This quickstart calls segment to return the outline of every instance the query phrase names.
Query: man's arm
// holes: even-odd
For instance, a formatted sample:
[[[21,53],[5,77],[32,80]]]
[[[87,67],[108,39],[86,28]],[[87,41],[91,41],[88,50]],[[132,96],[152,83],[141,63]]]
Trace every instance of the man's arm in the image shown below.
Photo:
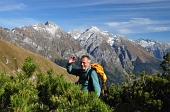
[[[101,90],[99,82],[98,75],[95,71],[92,71],[91,78],[94,89],[94,91],[96,91],[98,96],[100,96]]]
[[[79,76],[79,74],[80,70],[78,69],[74,69],[72,66],[73,62],[74,64],[77,59],[76,56],[72,56],[69,60],[66,66],[67,71],[69,74],[73,74],[74,75]]]
[[[67,63],[66,68],[68,73],[71,74],[78,76],[79,76],[80,72],[80,69],[74,69],[72,66],[72,64]]]

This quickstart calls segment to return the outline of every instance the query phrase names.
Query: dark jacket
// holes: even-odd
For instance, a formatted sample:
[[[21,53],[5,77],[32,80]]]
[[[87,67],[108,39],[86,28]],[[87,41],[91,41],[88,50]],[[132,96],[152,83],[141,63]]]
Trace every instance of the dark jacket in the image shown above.
[[[79,78],[78,83],[82,85],[81,91],[82,90],[86,91],[88,92],[93,89],[95,90],[93,91],[96,91],[98,96],[100,96],[101,90],[99,83],[98,76],[98,75],[94,69],[91,73],[90,79],[91,77],[91,82],[89,86],[89,81],[87,80],[87,76],[89,71],[91,68],[91,66],[85,70],[79,69],[75,69],[71,66],[73,65],[67,65],[66,68],[67,68],[67,72],[74,75],[79,76]]]

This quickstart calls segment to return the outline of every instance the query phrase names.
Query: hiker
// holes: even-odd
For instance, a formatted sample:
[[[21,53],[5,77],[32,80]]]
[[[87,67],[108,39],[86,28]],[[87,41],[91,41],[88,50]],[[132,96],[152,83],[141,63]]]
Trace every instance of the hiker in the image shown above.
[[[76,61],[76,57],[74,56],[70,58],[67,64],[66,69],[67,67],[67,72],[74,75],[79,76],[79,78],[78,83],[82,85],[81,91],[82,90],[89,92],[92,91],[96,91],[99,98],[101,92],[101,88],[100,88],[98,76],[95,70],[92,71],[89,77],[90,77],[91,83],[89,83],[88,79],[87,81],[87,76],[89,71],[91,68],[91,60],[89,56],[87,55],[83,55],[81,58],[80,62],[81,68],[82,69],[76,69],[72,67],[72,64]]]

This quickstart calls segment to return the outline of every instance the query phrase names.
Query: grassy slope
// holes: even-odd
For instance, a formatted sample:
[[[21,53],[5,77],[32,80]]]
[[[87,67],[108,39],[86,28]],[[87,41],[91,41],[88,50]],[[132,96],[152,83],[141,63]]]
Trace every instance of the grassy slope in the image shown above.
[[[65,69],[57,65],[51,61],[41,56],[28,51],[21,48],[17,46],[5,41],[0,39],[0,71],[4,71],[5,72],[9,75],[16,75],[18,70],[21,69],[23,63],[25,59],[29,56],[33,57],[35,63],[38,63],[39,66],[37,71],[35,72],[39,73],[41,72],[46,73],[51,67],[56,73],[57,74],[64,74],[65,79],[68,81],[74,82],[77,81],[77,77],[73,76],[74,75],[69,75]]]

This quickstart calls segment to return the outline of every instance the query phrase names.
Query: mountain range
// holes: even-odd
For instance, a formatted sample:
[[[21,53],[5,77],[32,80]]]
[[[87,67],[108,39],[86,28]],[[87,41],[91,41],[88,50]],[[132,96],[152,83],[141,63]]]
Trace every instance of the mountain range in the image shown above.
[[[69,58],[74,55],[77,56],[78,60],[73,66],[77,68],[79,67],[79,63],[81,55],[88,54],[91,58],[93,62],[97,62],[101,64],[104,68],[108,78],[107,84],[109,85],[113,83],[119,83],[125,80],[125,74],[132,72],[133,73],[138,76],[143,71],[149,74],[153,74],[159,72],[160,72],[159,65],[163,57],[170,49],[170,43],[160,43],[155,41],[154,40],[155,44],[150,40],[138,39],[140,40],[134,41],[130,40],[125,37],[121,35],[115,35],[110,33],[106,31],[103,31],[94,26],[91,27],[85,31],[81,32],[77,30],[73,30],[69,32],[66,32],[61,28],[53,22],[47,21],[45,24],[39,23],[33,26],[30,25],[19,28],[15,27],[14,29],[10,30],[9,29],[0,27],[0,39],[2,39],[18,46],[33,53],[38,54],[50,60],[60,66],[65,67],[66,64]],[[163,48],[164,45],[164,50]],[[165,48],[166,45],[166,50]]]

